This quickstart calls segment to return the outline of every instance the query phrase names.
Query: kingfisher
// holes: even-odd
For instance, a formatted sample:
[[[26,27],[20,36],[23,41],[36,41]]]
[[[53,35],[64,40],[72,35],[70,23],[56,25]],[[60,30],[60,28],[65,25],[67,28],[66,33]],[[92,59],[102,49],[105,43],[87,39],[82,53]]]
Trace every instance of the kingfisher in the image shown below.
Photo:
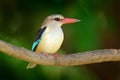
[[[51,15],[46,18],[42,24],[41,28],[39,29],[35,36],[35,37],[32,47],[32,51],[36,52],[36,53],[51,54],[57,55],[56,54],[58,53],[56,53],[61,46],[63,42],[64,38],[64,34],[61,27],[63,24],[66,24],[78,22],[81,20],[70,18],[64,18],[62,15],[58,14],[53,14],[55,15]],[[33,68],[38,64],[33,63],[29,63],[27,67],[28,68]]]

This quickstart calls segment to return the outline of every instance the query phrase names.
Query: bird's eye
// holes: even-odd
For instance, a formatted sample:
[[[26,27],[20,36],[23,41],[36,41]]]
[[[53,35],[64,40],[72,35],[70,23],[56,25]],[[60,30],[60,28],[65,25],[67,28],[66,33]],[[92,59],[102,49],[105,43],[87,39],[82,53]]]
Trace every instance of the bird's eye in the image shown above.
[[[60,21],[60,18],[56,17],[58,18],[56,18],[53,20]]]

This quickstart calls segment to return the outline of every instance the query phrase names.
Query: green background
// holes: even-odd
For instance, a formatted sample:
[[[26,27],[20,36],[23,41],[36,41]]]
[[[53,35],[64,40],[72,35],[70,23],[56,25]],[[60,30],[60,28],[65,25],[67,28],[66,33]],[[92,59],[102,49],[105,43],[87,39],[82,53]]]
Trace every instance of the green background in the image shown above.
[[[30,50],[34,39],[34,36],[41,25],[43,20],[48,16],[52,14],[61,14],[65,16],[66,17],[76,18],[81,20],[81,22],[72,24],[64,25],[62,27],[65,35],[65,39],[61,48],[58,52],[59,53],[67,54],[86,51],[94,50],[99,49],[120,48],[120,0],[0,0],[0,39],[10,43],[16,46],[22,47],[26,48]],[[0,79],[3,80],[120,80],[120,63],[118,62],[108,62],[96,64],[92,64],[79,66],[68,67],[56,66],[41,66],[43,65],[38,66],[33,69],[26,69],[28,62],[23,61],[1,53],[0,56]]]

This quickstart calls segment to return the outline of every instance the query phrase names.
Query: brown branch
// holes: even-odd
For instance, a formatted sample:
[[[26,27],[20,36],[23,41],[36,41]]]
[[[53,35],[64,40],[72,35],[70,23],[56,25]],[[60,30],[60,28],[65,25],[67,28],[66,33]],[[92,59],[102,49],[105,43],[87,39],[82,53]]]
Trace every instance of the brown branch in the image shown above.
[[[116,50],[118,49],[111,49],[97,50],[86,52],[73,54],[65,55],[66,54],[62,55],[59,55],[58,59],[56,60],[53,55],[48,55],[48,57],[46,57],[46,56],[42,54],[38,54],[29,50],[28,50],[24,48],[20,48],[12,45],[1,40],[0,41],[0,51],[6,54],[17,58],[18,59],[24,60],[26,61],[35,63],[43,65],[51,65],[66,66],[82,65],[94,63],[97,63],[111,61],[120,61],[120,49]]]

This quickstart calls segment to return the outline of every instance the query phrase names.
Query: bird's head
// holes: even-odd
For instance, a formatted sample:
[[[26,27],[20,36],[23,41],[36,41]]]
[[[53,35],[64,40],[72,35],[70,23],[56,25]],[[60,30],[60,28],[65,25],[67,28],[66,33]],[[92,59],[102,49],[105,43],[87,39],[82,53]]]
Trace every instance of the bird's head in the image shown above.
[[[68,24],[78,22],[81,20],[70,18],[64,18],[62,15],[58,14],[53,14],[55,15],[51,15],[47,17],[43,23],[43,25],[50,26],[60,26],[64,24]]]

